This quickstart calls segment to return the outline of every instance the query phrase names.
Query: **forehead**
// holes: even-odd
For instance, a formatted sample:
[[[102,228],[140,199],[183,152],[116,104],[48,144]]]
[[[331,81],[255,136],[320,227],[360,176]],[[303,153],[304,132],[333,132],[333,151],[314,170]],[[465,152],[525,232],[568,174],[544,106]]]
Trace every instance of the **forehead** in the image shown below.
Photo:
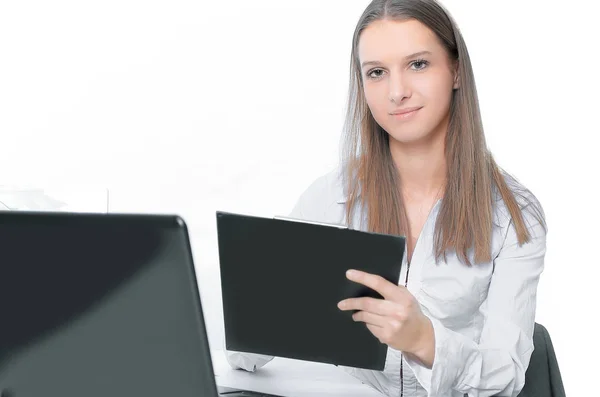
[[[385,59],[400,58],[422,51],[429,51],[435,53],[443,50],[435,34],[426,26],[417,20],[411,19],[403,21],[381,20],[372,22],[361,34],[358,45],[358,56],[361,61],[384,61]]]

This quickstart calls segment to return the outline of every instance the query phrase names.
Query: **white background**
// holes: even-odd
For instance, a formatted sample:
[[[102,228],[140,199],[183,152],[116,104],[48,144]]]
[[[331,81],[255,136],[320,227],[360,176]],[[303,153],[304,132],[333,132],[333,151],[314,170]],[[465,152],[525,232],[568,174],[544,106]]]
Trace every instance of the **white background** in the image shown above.
[[[180,213],[189,224],[212,346],[221,346],[222,330],[215,218],[216,209],[268,216],[288,213],[298,196],[312,180],[336,165],[347,88],[351,35],[367,0],[142,1],[138,0],[74,1],[1,1],[0,8],[0,185],[99,186],[110,191],[110,211]],[[597,148],[599,91],[597,39],[600,35],[590,0],[554,1],[506,1],[445,0],[445,4],[461,26],[474,66],[488,143],[499,163],[535,193],[545,207],[549,228],[546,268],[540,284],[537,320],[548,328],[554,343],[567,393],[574,396],[595,394],[597,387],[598,349],[596,319],[598,296],[597,187],[599,166]]]

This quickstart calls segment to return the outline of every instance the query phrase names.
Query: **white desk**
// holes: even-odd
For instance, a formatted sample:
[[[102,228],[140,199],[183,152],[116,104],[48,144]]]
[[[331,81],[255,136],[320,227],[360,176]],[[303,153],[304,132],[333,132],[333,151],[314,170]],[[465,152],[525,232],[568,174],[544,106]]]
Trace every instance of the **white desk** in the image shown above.
[[[254,373],[232,369],[228,363],[222,350],[211,350],[217,385],[292,397],[340,396],[349,397],[383,397],[380,393],[371,387],[364,384],[341,369],[332,365],[294,360],[277,357]]]

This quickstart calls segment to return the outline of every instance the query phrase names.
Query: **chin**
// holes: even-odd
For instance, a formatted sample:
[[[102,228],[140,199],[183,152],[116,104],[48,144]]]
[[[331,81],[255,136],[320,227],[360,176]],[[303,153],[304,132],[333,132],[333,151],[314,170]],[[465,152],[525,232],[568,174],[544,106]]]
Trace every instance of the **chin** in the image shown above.
[[[426,140],[431,135],[424,131],[417,129],[405,129],[401,131],[386,130],[390,137],[390,141],[393,140],[399,143],[404,144],[410,144]]]

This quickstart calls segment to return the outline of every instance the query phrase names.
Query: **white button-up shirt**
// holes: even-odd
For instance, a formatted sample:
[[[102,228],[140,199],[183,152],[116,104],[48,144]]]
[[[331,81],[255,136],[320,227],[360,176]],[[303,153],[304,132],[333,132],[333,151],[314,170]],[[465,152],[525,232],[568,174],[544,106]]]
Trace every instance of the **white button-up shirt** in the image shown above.
[[[546,246],[545,228],[535,219],[531,206],[523,209],[525,223],[531,235],[531,241],[520,246],[510,214],[498,195],[495,199],[491,262],[468,267],[461,263],[455,254],[449,254],[444,262],[436,264],[434,257],[434,228],[441,200],[434,205],[418,239],[411,261],[408,277],[407,288],[419,302],[422,310],[432,321],[435,338],[435,357],[433,367],[429,369],[407,358],[399,351],[389,347],[384,371],[379,371],[342,367],[345,371],[388,396],[478,396],[516,396],[523,387],[525,374],[533,348],[533,334],[538,280],[543,269]],[[290,215],[294,218],[337,224],[346,224],[344,205],[347,199],[337,169],[315,180],[301,196]],[[270,361],[274,357],[229,351],[225,353],[232,367],[253,371]],[[400,283],[404,284],[408,267],[405,255],[401,269]],[[365,224],[357,212],[352,226],[362,230]],[[532,194],[527,194],[542,215],[540,204]],[[513,187],[524,188],[513,180]]]

